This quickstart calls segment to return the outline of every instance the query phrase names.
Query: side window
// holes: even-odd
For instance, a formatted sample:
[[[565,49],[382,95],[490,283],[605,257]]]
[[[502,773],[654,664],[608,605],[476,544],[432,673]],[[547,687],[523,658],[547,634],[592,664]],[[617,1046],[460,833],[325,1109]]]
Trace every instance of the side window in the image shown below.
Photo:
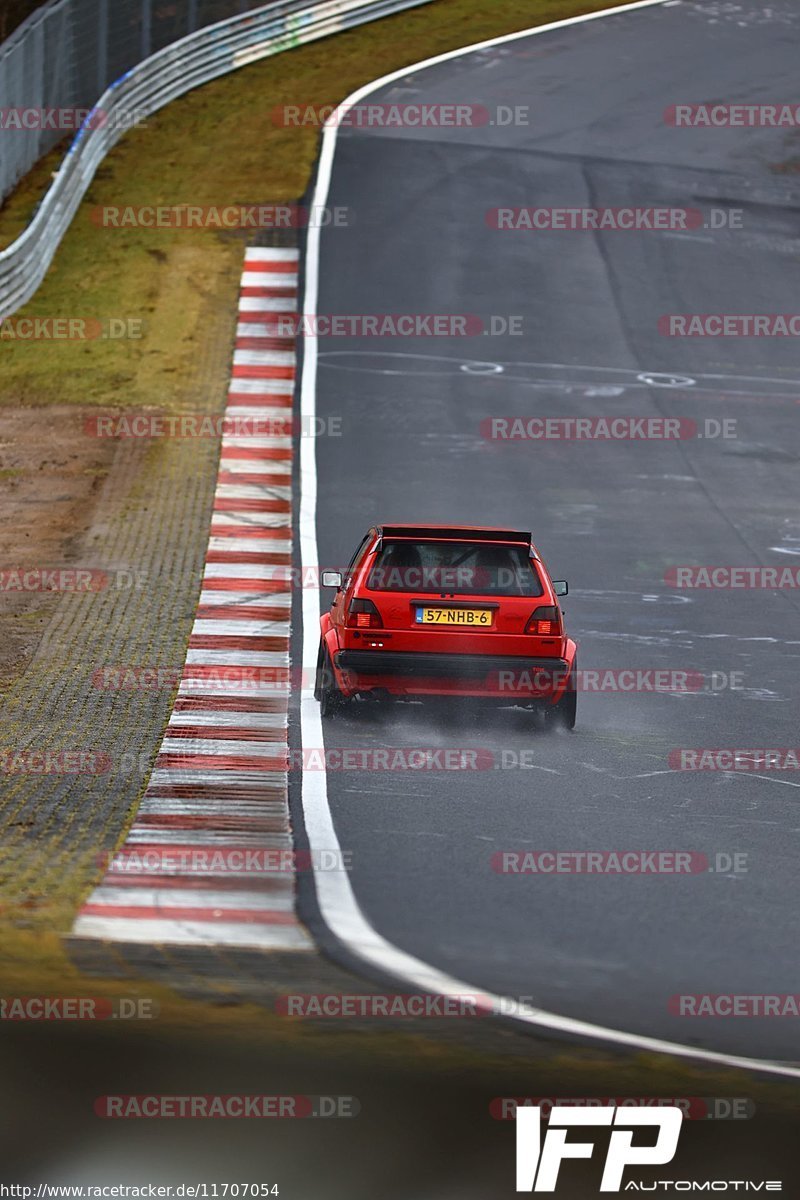
[[[362,561],[368,547],[372,542],[374,535],[374,530],[371,528],[357,548],[346,570],[343,583],[343,590],[348,589],[355,574]]]

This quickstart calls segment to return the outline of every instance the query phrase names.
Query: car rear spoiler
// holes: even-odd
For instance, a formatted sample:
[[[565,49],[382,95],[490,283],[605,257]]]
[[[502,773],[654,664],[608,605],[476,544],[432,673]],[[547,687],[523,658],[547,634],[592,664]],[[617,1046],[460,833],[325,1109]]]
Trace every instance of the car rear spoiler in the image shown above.
[[[450,540],[477,542],[485,541],[492,542],[510,542],[530,546],[532,538],[531,532],[500,530],[433,527],[384,526],[376,528],[380,543],[383,539]]]

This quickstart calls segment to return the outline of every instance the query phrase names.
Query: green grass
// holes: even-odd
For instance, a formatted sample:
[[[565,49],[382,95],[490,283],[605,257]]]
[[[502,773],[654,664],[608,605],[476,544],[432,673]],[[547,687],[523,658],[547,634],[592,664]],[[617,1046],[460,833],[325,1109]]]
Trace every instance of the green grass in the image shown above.
[[[135,318],[145,323],[141,339],[24,342],[0,339],[0,405],[78,404],[192,409],[192,370],[198,345],[214,331],[233,340],[236,291],[245,235],[238,233],[97,228],[89,214],[96,205],[272,203],[297,199],[305,190],[313,167],[319,134],[315,128],[278,128],[271,115],[277,104],[335,103],[369,80],[438,53],[495,35],[610,6],[588,0],[490,0],[438,0],[434,3],[251,65],[180,99],[125,137],[101,166],[41,288],[19,316]],[[32,171],[0,211],[0,246],[7,246],[24,229],[61,158],[55,151]]]

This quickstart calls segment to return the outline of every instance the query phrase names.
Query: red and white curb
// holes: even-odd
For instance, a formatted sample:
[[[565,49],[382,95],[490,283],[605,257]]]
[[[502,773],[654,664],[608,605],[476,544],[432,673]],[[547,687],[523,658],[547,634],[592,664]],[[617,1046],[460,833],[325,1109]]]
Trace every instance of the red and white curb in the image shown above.
[[[203,583],[178,694],[151,778],[125,843],[113,857],[106,875],[80,910],[72,935],[121,941],[258,947],[268,949],[311,949],[311,940],[294,915],[294,870],[264,870],[264,863],[292,850],[287,793],[291,531],[292,408],[296,366],[294,338],[275,329],[275,314],[295,316],[297,307],[298,251],[294,249],[248,248],[242,278],[235,350],[226,416],[287,424],[275,434],[251,435],[241,425],[224,434]],[[247,667],[258,668],[258,678],[246,678]]]

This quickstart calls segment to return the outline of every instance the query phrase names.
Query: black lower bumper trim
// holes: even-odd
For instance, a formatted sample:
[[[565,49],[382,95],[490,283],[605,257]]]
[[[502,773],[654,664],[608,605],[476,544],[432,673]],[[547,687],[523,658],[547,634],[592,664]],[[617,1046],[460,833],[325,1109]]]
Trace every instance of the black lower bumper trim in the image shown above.
[[[559,658],[534,658],[518,656],[479,655],[371,650],[344,650],[337,654],[335,660],[338,668],[351,671],[359,675],[372,675],[457,678],[462,679],[481,679],[499,671],[525,674],[551,672],[562,677],[568,670],[568,662]]]

